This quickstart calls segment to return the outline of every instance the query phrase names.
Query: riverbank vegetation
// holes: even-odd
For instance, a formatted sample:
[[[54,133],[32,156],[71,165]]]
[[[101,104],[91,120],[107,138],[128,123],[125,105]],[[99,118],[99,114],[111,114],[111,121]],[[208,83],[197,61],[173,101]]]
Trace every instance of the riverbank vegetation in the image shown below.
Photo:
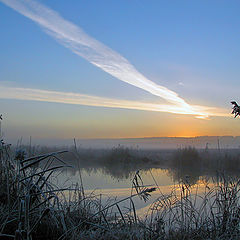
[[[155,182],[155,186],[144,186],[140,172],[136,171],[132,179],[132,194],[125,198],[120,200],[103,203],[99,195],[85,193],[83,185],[79,184],[61,190],[51,182],[51,177],[57,169],[71,168],[68,162],[64,162],[64,154],[72,154],[78,162],[80,169],[81,155],[76,146],[70,151],[57,151],[33,156],[26,151],[20,149],[13,153],[10,146],[1,140],[0,151],[0,239],[104,239],[194,239],[239,239],[240,233],[240,219],[239,215],[240,209],[239,192],[240,180],[236,177],[229,177],[220,173],[214,184],[204,183],[204,191],[200,193],[194,183],[190,181],[191,176],[186,171],[186,165],[192,170],[204,165],[204,161],[210,161],[211,155],[205,153],[205,158],[199,155],[197,150],[190,148],[179,150],[175,152],[171,161],[172,169],[181,169],[180,183],[173,188],[168,195],[162,193],[160,188]],[[104,160],[108,165],[118,158],[119,166],[129,164],[132,158],[132,152],[123,148],[112,149]],[[147,201],[151,194],[157,191],[160,197],[151,205],[145,218],[138,218],[134,204],[134,199],[139,196],[143,201]],[[230,161],[236,161],[237,155],[233,157],[220,154],[217,162]],[[120,207],[120,202],[125,202],[128,209],[127,213],[123,213]],[[143,155],[142,162],[152,163],[151,159]],[[137,161],[137,154],[133,162]]]

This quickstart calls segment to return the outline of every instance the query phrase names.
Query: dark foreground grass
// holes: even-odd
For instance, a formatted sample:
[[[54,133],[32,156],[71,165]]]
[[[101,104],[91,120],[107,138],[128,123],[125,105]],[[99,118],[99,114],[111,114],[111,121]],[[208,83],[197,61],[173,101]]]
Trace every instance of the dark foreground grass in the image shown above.
[[[0,149],[0,239],[14,239],[18,240],[43,239],[113,239],[167,239],[171,240],[182,239],[240,239],[239,180],[220,176],[215,186],[205,183],[204,192],[199,192],[197,188],[190,185],[186,175],[186,181],[173,189],[169,195],[162,194],[158,185],[159,197],[151,206],[145,219],[138,218],[134,205],[134,197],[140,197],[143,201],[147,201],[151,193],[157,189],[145,187],[138,172],[133,176],[133,191],[130,197],[103,205],[100,197],[93,194],[85,195],[83,186],[75,185],[75,188],[60,189],[52,184],[50,180],[55,171],[69,166],[60,158],[64,151],[49,153],[32,157],[26,156],[25,152],[20,150],[13,156],[9,145],[1,142]],[[126,206],[130,206],[128,213],[123,214],[119,206],[119,202],[126,202]],[[76,148],[74,155],[78,156]]]

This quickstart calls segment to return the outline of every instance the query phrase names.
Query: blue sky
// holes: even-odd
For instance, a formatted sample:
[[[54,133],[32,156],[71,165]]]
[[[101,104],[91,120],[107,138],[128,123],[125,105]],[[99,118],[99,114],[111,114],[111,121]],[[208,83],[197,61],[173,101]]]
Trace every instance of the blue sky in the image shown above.
[[[125,0],[119,1],[73,1],[54,0],[50,1],[36,1],[61,14],[63,18],[77,25],[93,38],[104,44],[127,59],[139,72],[152,81],[176,93],[189,104],[220,108],[228,114],[231,107],[229,103],[232,99],[238,100],[240,84],[239,79],[240,72],[239,63],[240,17],[238,12],[240,5],[240,1],[144,1],[137,0],[129,1]],[[24,88],[48,90],[63,92],[71,92],[108,98],[149,102],[158,102],[159,98],[141,89],[121,81],[93,65],[60,44],[33,21],[10,8],[0,1],[0,85],[15,88]],[[210,116],[210,120],[195,120],[194,116],[187,116],[171,113],[154,113],[147,111],[115,109],[107,109],[102,107],[72,106],[66,104],[41,102],[22,100],[0,99],[0,103],[8,120],[5,124],[7,132],[13,137],[15,136],[11,129],[23,129],[16,132],[26,137],[29,133],[27,129],[31,124],[33,135],[37,138],[43,129],[56,128],[54,134],[45,134],[46,138],[51,137],[63,137],[67,134],[61,130],[73,126],[73,121],[79,118],[80,130],[76,137],[121,137],[163,135],[175,135],[171,132],[162,131],[156,124],[153,119],[173,119],[179,122],[184,136],[184,129],[189,121],[193,121],[192,134],[218,135],[227,134],[237,135],[239,128],[236,120],[230,125],[235,127],[225,132],[221,130],[233,120],[221,115]],[[58,129],[54,123],[59,121],[56,116],[64,112],[75,117],[59,123]],[[135,133],[128,134],[127,129],[122,136],[118,128],[134,129],[134,120],[140,122],[140,126]],[[43,114],[47,120],[42,119],[40,124],[32,114],[37,107],[39,113]],[[140,120],[147,118],[151,128],[148,132],[139,129],[146,129],[145,123]],[[96,128],[102,128],[105,133],[97,134],[89,130]],[[194,131],[199,123],[195,121],[199,121],[205,130]],[[211,132],[213,122],[221,127]],[[128,124],[124,121],[130,114],[133,120]],[[18,104],[24,104],[23,118]],[[85,115],[87,123],[81,123],[80,117]],[[106,127],[111,125],[109,118],[118,126]],[[95,119],[101,119],[102,123],[94,124]],[[48,109],[54,106],[54,112]],[[71,138],[71,133],[65,136]],[[18,116],[17,122],[14,115]],[[10,0],[5,2],[15,2]]]

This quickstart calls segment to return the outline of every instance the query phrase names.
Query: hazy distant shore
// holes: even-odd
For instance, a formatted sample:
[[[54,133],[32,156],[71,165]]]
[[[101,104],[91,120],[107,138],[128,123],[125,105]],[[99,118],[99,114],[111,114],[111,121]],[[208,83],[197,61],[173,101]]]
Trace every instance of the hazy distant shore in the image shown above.
[[[116,138],[94,139],[76,139],[77,145],[82,148],[103,149],[110,149],[119,145],[119,144],[126,147],[130,148],[139,149],[177,149],[186,147],[190,146],[199,149],[207,149],[205,148],[214,149],[240,149],[240,136],[199,136],[195,137],[155,137],[133,138]],[[69,146],[73,145],[73,139],[38,139],[33,136],[31,139],[31,144],[35,145],[48,146]],[[11,139],[6,140],[16,145],[20,143],[27,145],[30,143],[30,137],[27,139],[25,138],[21,140]]]

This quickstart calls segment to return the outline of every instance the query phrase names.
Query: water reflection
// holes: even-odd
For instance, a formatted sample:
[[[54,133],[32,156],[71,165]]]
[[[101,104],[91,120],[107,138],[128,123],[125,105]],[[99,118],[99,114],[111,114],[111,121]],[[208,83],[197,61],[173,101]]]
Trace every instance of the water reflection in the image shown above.
[[[202,180],[215,182],[220,180],[220,176],[229,176],[239,178],[240,154],[239,150],[222,150],[221,152],[218,150],[208,151],[204,151],[200,152],[193,148],[184,148],[186,149],[179,150],[174,153],[172,160],[169,162],[168,171],[172,178],[174,182],[188,183],[192,185],[197,183]]]
[[[181,183],[186,183],[192,185],[196,184],[200,181],[213,181],[218,180],[219,176],[224,173],[227,176],[233,176],[238,177],[240,172],[240,149],[214,150],[197,150],[191,147],[175,150],[148,150],[130,149],[122,146],[118,146],[110,150],[104,149],[78,149],[70,148],[68,153],[60,157],[69,165],[74,167],[68,168],[58,176],[58,182],[79,182],[79,174],[81,174],[83,179],[84,185],[87,189],[93,189],[100,188],[104,189],[111,188],[131,188],[131,181],[136,171],[140,170],[142,176],[145,184],[150,184],[167,185],[171,185]],[[41,153],[60,150],[58,149],[40,149]]]
[[[223,174],[238,177],[240,168],[240,154],[239,150],[223,150],[220,152],[216,150],[209,151],[199,150],[192,148],[187,148],[176,150],[147,151],[133,150],[121,147],[118,147],[111,150],[83,150],[79,151],[77,157],[70,153],[65,156],[65,161],[74,167],[66,171],[72,176],[78,176],[80,171],[82,173],[84,178],[90,179],[90,176],[95,179],[90,180],[93,182],[96,181],[97,188],[99,185],[99,181],[103,183],[102,187],[105,188],[105,183],[108,187],[110,182],[126,183],[121,185],[125,187],[128,181],[128,186],[131,185],[131,180],[136,171],[141,170],[141,173],[145,181],[153,183],[154,181],[152,174],[149,173],[150,170],[155,173],[155,177],[159,185],[170,185],[178,183],[186,183],[192,185],[204,180],[208,181],[219,177],[219,174]]]
[[[113,199],[120,199],[131,195],[132,191],[132,180],[136,171],[140,170],[140,174],[144,184],[158,186],[161,194],[167,195],[181,183],[200,189],[204,192],[206,183],[214,185],[223,179],[220,177],[224,174],[225,177],[229,176],[238,178],[240,171],[240,154],[239,150],[213,150],[209,151],[201,150],[197,150],[193,148],[186,148],[173,151],[174,150],[148,151],[127,149],[122,147],[118,147],[111,150],[97,150],[85,149],[79,150],[77,156],[71,152],[71,151],[63,156],[63,160],[68,164],[72,165],[72,168],[68,168],[58,173],[53,180],[59,187],[67,187],[76,182],[80,183],[80,174],[82,179],[84,188],[87,194],[93,192],[102,197],[102,202],[106,201],[109,197]],[[159,191],[155,191],[149,201],[146,203],[135,197],[135,207],[139,213],[145,213],[151,204],[155,202],[159,196]],[[122,203],[122,208],[126,208],[126,203]]]

